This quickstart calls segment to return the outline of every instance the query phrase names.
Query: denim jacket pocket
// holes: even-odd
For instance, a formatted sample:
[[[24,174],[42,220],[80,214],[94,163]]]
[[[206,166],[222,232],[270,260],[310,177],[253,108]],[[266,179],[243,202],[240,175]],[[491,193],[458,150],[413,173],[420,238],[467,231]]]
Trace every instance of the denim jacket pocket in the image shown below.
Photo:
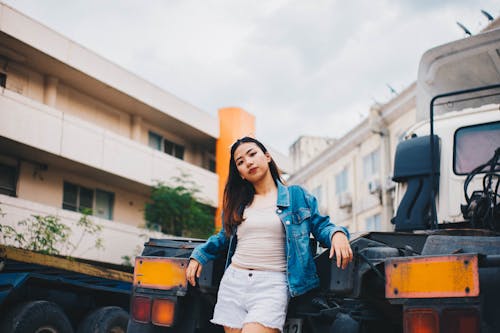
[[[300,224],[311,216],[311,210],[308,208],[300,208],[296,211],[295,211],[291,214],[291,218],[292,224]]]
[[[309,223],[304,223],[311,215],[310,209],[305,208],[301,208],[291,212],[287,214],[284,218],[285,223],[287,231],[290,236],[295,239],[303,237],[309,237],[310,229]]]

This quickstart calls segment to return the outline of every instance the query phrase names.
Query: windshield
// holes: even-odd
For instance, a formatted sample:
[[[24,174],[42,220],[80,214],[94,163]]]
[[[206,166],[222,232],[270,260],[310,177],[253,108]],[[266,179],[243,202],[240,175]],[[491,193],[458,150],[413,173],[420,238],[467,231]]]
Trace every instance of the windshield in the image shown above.
[[[468,174],[477,167],[491,159],[496,149],[500,147],[500,122],[494,122],[485,124],[470,126],[458,129],[455,133],[454,156],[454,172],[459,175]],[[495,170],[500,170],[498,165]]]

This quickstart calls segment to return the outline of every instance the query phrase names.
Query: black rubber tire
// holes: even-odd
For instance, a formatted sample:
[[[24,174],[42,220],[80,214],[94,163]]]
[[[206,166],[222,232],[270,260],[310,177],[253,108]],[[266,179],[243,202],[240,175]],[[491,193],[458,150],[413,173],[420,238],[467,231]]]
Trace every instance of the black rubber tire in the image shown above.
[[[116,306],[109,306],[100,308],[92,312],[84,318],[79,327],[77,333],[126,333],[129,316],[128,313],[121,308]]]
[[[19,333],[72,333],[73,331],[72,325],[62,309],[57,304],[46,301],[34,301],[27,303],[23,303],[16,306],[4,316],[0,328],[0,332]]]

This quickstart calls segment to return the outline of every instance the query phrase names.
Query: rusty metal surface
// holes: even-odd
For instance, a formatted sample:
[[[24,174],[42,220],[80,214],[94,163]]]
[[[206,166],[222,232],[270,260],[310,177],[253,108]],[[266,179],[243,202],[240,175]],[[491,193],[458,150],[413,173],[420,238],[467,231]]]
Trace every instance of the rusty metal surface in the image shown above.
[[[86,263],[79,262],[73,259],[64,258],[55,256],[42,254],[27,250],[3,245],[0,245],[0,257],[6,261],[10,260],[32,264],[35,264],[84,274],[91,276],[108,279],[132,283],[133,277],[132,273],[123,272]]]
[[[478,257],[474,254],[456,254],[458,255],[416,257],[396,258],[387,260],[385,266],[386,284],[385,293],[387,298],[427,298],[450,297],[474,297],[479,295]]]
[[[185,292],[187,289],[187,280],[185,274],[186,269],[189,259],[181,258],[142,257],[137,257],[135,262],[134,279],[134,286],[163,290],[169,290]]]

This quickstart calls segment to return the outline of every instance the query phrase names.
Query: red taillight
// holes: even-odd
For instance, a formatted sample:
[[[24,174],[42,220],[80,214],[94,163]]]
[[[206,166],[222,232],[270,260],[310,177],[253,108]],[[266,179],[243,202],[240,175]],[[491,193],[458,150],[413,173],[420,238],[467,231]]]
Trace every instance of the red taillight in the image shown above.
[[[404,312],[404,333],[439,333],[439,320],[437,312],[432,309],[406,309]]]
[[[476,309],[472,308],[464,308],[462,309],[449,309],[443,310],[442,315],[442,321],[443,333],[480,333],[480,322],[479,313]]]
[[[156,299],[153,301],[152,314],[152,320],[153,324],[161,326],[172,326],[174,322],[175,314],[175,306],[176,302],[175,299]]]
[[[151,298],[148,297],[136,296],[132,298],[132,316],[135,321],[145,323],[149,323],[151,318]]]

